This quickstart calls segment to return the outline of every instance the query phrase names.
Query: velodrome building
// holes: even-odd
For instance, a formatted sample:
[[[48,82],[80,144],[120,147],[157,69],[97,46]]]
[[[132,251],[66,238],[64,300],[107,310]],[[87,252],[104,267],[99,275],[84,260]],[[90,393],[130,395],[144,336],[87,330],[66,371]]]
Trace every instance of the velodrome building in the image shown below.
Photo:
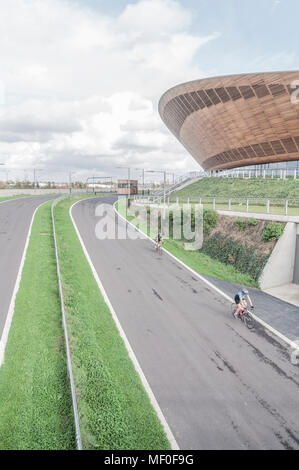
[[[220,170],[244,167],[257,168],[270,168],[299,169],[299,72],[279,72],[275,73],[244,74],[203,79],[181,84],[170,89],[160,98],[159,111],[162,119],[169,129],[197,161],[204,170]]]

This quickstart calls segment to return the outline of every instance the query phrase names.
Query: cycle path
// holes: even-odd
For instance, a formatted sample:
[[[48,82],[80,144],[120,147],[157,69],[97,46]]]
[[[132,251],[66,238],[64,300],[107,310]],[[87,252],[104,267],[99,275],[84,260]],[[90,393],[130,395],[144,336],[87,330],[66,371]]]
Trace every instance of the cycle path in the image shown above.
[[[230,303],[213,289],[165,253],[161,256],[155,253],[151,242],[145,239],[101,240],[96,236],[96,228],[100,219],[95,212],[100,203],[111,203],[116,199],[108,198],[84,200],[73,207],[73,216],[90,257],[122,326],[164,415],[181,449],[299,449],[299,368],[291,364],[289,353],[284,344],[273,338],[260,326],[252,333],[244,325],[230,316]],[[107,222],[114,220],[114,209],[108,206]],[[118,228],[123,226],[126,222],[118,220]]]
[[[254,305],[254,314],[269,325],[292,341],[299,341],[299,308],[292,304],[283,301],[266,293],[254,288],[247,288]],[[228,295],[233,298],[237,292],[239,292],[242,286],[217,279],[212,278],[208,276],[203,276]]]

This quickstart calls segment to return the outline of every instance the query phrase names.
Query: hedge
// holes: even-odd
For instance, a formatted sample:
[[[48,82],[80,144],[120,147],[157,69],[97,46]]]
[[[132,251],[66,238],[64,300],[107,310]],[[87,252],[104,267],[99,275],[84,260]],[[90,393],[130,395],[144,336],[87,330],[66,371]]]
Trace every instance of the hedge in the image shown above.
[[[264,256],[256,253],[254,249],[248,246],[244,247],[229,238],[227,240],[218,233],[207,239],[201,251],[211,257],[224,263],[233,265],[240,272],[249,274],[255,281],[258,281],[264,267],[269,257],[270,256]]]

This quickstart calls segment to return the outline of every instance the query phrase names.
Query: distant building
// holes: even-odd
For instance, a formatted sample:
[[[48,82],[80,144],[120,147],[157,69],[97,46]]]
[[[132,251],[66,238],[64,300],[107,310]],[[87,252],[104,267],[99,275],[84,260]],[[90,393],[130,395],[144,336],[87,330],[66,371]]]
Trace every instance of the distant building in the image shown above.
[[[117,193],[121,195],[133,195],[138,194],[138,181],[136,180],[130,180],[130,192],[129,189],[129,181],[127,180],[118,180],[118,189]]]

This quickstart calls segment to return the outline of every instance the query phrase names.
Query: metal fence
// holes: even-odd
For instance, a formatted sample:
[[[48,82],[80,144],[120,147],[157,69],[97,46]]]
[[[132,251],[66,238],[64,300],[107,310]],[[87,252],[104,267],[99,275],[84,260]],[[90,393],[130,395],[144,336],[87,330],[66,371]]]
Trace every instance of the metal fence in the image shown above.
[[[222,210],[234,212],[257,213],[280,215],[299,216],[299,198],[265,198],[243,197],[204,197],[168,197],[166,200],[167,205],[175,203],[180,205],[185,204],[202,204],[206,208],[217,210]],[[156,197],[140,197],[136,196],[134,199],[136,203],[141,203],[146,205],[159,204],[164,203],[161,198],[158,202]]]
[[[67,364],[67,368],[70,382],[71,391],[72,403],[74,418],[76,437],[76,442],[77,450],[82,450],[82,445],[79,422],[79,417],[77,404],[77,400],[73,376],[71,357],[71,352],[67,328],[67,325],[65,313],[65,305],[62,286],[60,265],[59,261],[58,246],[57,241],[55,224],[54,211],[55,207],[60,200],[65,198],[68,196],[63,196],[58,198],[52,203],[51,210],[52,221],[54,241],[55,253],[57,269],[57,273],[59,290],[62,318],[62,322],[64,331],[66,351]]]
[[[242,169],[220,170],[215,171],[207,172],[205,176],[208,177],[234,178],[250,179],[252,178],[273,179],[283,179],[281,180],[290,179],[299,179],[299,170],[297,169],[253,169],[246,168]]]

